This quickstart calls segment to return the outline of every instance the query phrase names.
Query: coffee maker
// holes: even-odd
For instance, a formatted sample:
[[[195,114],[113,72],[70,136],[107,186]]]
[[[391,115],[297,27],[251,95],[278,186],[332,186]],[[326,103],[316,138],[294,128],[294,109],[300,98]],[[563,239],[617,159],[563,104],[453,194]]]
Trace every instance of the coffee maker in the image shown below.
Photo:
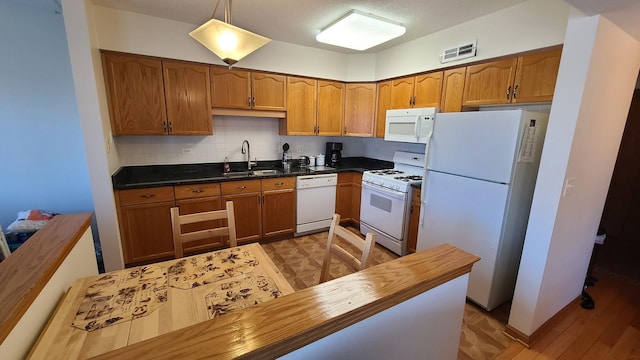
[[[326,142],[326,160],[327,166],[334,167],[332,166],[341,165],[341,158],[342,142]]]

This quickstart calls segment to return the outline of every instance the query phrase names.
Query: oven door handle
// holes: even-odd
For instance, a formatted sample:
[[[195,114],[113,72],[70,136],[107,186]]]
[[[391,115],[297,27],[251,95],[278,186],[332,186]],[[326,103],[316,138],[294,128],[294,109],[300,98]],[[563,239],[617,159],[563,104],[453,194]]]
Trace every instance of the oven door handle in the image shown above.
[[[378,193],[382,193],[388,196],[403,200],[405,199],[406,193],[395,190],[377,185],[365,182],[362,182],[362,187],[365,188],[369,188],[373,191]]]

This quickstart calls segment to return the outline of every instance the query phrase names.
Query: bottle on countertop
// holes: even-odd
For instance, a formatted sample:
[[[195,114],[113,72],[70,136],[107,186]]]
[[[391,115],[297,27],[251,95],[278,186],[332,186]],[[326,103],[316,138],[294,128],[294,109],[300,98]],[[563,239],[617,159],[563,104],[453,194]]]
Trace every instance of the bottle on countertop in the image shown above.
[[[230,166],[228,157],[225,157],[224,160],[224,165],[223,172],[226,173],[230,172]]]

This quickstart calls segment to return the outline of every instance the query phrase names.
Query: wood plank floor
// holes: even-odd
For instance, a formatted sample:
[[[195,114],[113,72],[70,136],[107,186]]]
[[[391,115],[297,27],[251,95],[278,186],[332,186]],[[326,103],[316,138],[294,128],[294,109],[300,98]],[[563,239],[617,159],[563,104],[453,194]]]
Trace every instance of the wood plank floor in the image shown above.
[[[488,313],[472,303],[466,303],[463,319],[458,357],[459,360],[472,360],[495,359],[501,360],[550,359],[631,359],[640,360],[640,284],[602,270],[596,269],[594,275],[599,279],[595,286],[587,288],[596,303],[595,310],[587,310],[580,307],[579,302],[574,303],[564,317],[529,349],[517,342],[511,340],[502,333],[508,320],[510,304],[506,304]],[[300,290],[318,283],[327,232],[315,234],[263,244],[266,252],[294,288]],[[371,261],[375,265],[398,257],[377,244]],[[346,275],[351,271],[338,261],[333,260],[330,272],[334,277]]]

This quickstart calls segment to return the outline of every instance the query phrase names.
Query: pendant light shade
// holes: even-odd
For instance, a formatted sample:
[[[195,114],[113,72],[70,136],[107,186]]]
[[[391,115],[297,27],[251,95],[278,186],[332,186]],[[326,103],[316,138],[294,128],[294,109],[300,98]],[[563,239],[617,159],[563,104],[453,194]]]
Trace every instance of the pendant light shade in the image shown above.
[[[230,66],[236,63],[243,58],[272,40],[235,26],[231,25],[231,7],[230,0],[226,0],[225,15],[225,22],[214,19],[213,18],[188,34],[193,38],[219,57]]]

